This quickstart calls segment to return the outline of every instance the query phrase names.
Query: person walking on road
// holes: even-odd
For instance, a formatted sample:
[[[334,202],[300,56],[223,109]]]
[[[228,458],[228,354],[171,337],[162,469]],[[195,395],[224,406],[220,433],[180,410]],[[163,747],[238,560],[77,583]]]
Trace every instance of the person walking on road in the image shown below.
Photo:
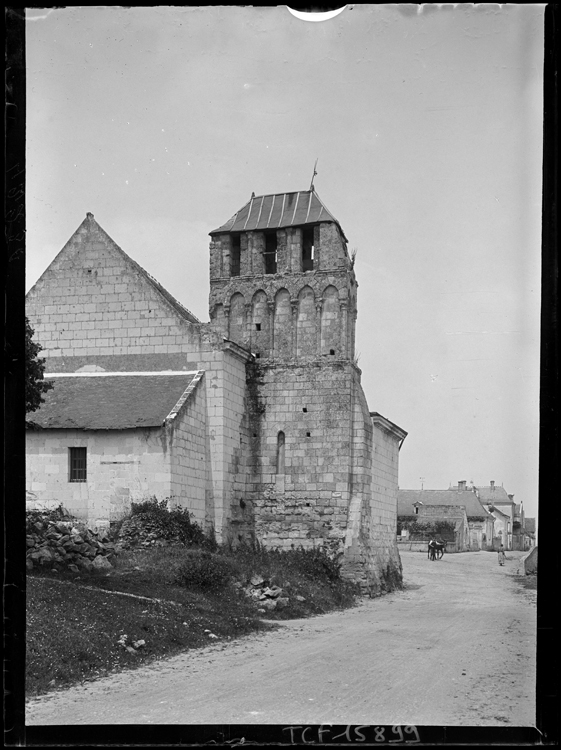
[[[504,548],[505,547],[501,544],[499,549],[498,552],[498,561],[500,566],[503,566],[506,558]]]

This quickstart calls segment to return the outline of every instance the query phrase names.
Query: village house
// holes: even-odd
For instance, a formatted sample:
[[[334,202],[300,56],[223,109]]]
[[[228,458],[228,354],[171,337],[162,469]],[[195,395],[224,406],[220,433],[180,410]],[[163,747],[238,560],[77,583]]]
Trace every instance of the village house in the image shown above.
[[[473,489],[481,503],[488,511],[496,516],[498,521],[495,534],[501,538],[501,542],[504,546],[506,550],[513,550],[513,533],[515,518],[515,511],[514,494],[508,494],[502,486],[496,486],[495,481],[491,481],[489,486],[478,486]],[[498,510],[501,514],[494,514]],[[503,516],[506,516],[506,520],[503,520]]]
[[[204,519],[206,482],[204,471],[208,450],[205,425],[206,404],[199,388],[203,372],[142,373],[83,371],[74,373],[56,373],[49,376],[55,387],[35,418],[35,429],[28,433],[28,464],[34,496],[59,501],[76,516],[87,519],[93,527],[104,526],[107,514],[118,517],[120,508],[130,507],[131,500],[152,495],[163,498],[189,496],[191,509],[200,520]]]
[[[463,526],[458,526],[454,535],[449,537],[448,541],[453,541],[458,551],[492,549],[493,529],[494,520],[492,515],[482,506],[474,492],[467,487],[466,481],[459,481],[457,487],[446,490],[398,490],[398,522],[402,528],[407,525],[407,520],[415,517],[421,520],[426,520],[430,517],[433,522],[446,520],[451,518],[453,514],[452,509],[463,509],[465,514],[465,534]],[[442,538],[446,539],[445,535],[441,534]]]
[[[512,548],[515,550],[524,550],[524,533],[525,517],[523,505],[522,503],[514,505],[514,510],[513,531],[512,536]]]
[[[234,543],[256,539],[268,547],[321,546],[342,555],[343,573],[374,595],[401,582],[401,566],[396,541],[399,448],[408,433],[379,413],[369,411],[354,354],[358,286],[342,228],[313,190],[254,196],[227,222],[210,233],[210,323],[202,323],[113,242],[90,213],[27,295],[27,313],[46,362],[45,378],[54,383],[27,434],[27,495],[35,504],[63,505],[88,524],[103,527],[125,516],[133,502],[155,496],[188,509],[203,528],[214,531],[219,541]]]
[[[498,550],[502,544],[507,551],[508,545],[510,523],[510,516],[497,508],[493,508],[492,513],[495,520],[494,527],[493,549]]]

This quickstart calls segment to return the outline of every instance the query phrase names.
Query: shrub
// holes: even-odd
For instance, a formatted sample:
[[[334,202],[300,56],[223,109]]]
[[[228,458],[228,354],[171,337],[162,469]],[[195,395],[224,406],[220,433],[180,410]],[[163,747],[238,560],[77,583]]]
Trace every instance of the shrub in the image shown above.
[[[224,553],[236,561],[237,566],[244,571],[245,577],[249,579],[252,573],[258,573],[262,575],[268,580],[275,580],[282,585],[282,581],[291,571],[312,581],[325,581],[334,582],[340,580],[341,562],[339,555],[332,556],[322,548],[305,549],[302,547],[289,549],[265,548],[256,540],[250,544],[240,545],[234,550],[225,549]]]
[[[304,575],[312,580],[322,580],[326,578],[332,582],[340,579],[341,562],[339,556],[332,557],[322,548],[305,549],[300,547],[285,554],[293,558],[293,564],[299,568]]]
[[[194,550],[186,553],[185,560],[176,568],[175,582],[186,587],[206,591],[217,591],[226,587],[237,571],[234,563],[223,556],[215,554],[205,550]]]
[[[454,534],[455,526],[455,522],[440,519],[432,520],[419,519],[415,516],[411,517],[402,517],[398,519],[397,530],[397,535],[401,534],[402,530],[407,530],[412,538],[414,537],[429,538],[435,535]]]
[[[158,501],[155,496],[145,501],[131,504],[131,516],[137,517],[162,539],[178,539],[186,545],[198,545],[212,548],[217,545],[212,534],[208,539],[199,525],[191,519],[191,514],[187,509],[178,507],[168,510],[168,499]]]

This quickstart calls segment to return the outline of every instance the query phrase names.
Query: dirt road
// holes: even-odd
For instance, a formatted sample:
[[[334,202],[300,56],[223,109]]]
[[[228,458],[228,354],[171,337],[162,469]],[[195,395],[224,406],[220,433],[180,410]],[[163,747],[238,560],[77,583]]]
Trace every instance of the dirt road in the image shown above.
[[[367,600],[354,609],[282,624],[278,630],[247,637],[234,643],[219,644],[27,702],[26,725],[133,724],[349,724],[477,726],[535,726],[535,695],[536,591],[526,588],[515,578],[521,553],[510,552],[505,567],[498,566],[496,554],[483,552],[445,555],[442,561],[430,563],[422,552],[402,553],[405,589],[374,600]]]

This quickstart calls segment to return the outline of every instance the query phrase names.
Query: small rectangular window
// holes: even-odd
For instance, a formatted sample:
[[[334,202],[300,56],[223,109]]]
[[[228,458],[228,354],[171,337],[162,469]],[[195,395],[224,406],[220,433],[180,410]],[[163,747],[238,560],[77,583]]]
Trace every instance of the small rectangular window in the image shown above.
[[[77,447],[73,448],[69,448],[69,482],[86,482],[87,476],[87,449],[84,447]]]
[[[231,270],[231,276],[240,276],[240,266],[241,250],[240,235],[231,235],[231,254],[230,258]]]

